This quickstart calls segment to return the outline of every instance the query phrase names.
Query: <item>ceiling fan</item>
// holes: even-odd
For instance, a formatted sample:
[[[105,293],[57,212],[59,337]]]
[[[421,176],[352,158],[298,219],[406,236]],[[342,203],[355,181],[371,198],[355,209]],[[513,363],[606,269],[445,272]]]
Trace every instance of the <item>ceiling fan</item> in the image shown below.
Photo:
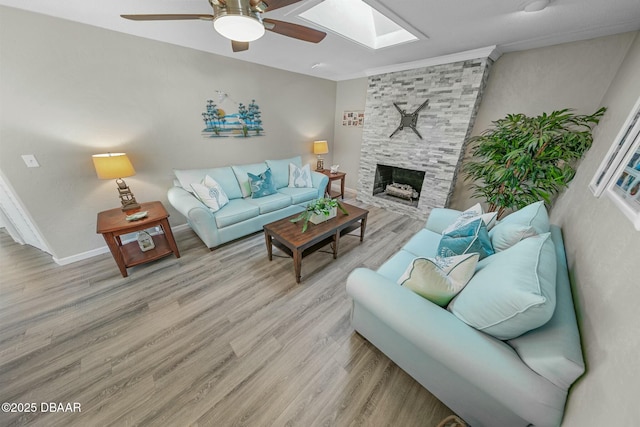
[[[262,17],[263,13],[287,6],[296,3],[302,0],[268,0],[264,1],[258,0],[208,0],[213,10],[213,14],[153,14],[121,15],[122,18],[138,21],[181,20],[204,20],[213,21],[214,29],[223,36],[231,40],[233,52],[247,51],[250,42],[259,39],[268,30],[283,35],[308,42],[317,43],[324,39],[326,33],[301,25]]]

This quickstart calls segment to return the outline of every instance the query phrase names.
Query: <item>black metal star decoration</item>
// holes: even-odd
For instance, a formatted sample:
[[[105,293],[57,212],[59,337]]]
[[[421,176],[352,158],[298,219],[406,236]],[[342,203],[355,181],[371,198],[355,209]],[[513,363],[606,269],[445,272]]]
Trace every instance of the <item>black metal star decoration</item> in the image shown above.
[[[412,129],[421,140],[422,137],[416,128],[418,118],[418,114],[421,109],[428,105],[429,100],[427,99],[424,103],[419,106],[413,113],[409,114],[406,113],[406,110],[402,110],[395,102],[393,104],[398,111],[400,112],[401,116],[401,120],[400,124],[396,130],[391,134],[389,138],[393,137],[398,131],[403,130],[405,126],[406,126]]]

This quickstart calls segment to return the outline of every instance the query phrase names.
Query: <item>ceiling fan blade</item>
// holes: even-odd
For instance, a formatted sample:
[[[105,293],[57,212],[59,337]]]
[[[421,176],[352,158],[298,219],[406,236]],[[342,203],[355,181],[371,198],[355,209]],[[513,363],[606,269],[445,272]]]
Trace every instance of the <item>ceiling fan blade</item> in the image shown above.
[[[288,22],[264,18],[263,22],[266,29],[276,33],[308,42],[317,43],[321,41],[325,38],[326,34],[325,32],[320,31],[304,26]]]
[[[143,14],[141,15],[119,15],[123,18],[136,21],[148,21],[171,20],[213,20],[214,16],[210,14]]]
[[[268,5],[267,10],[268,11],[276,10],[276,9],[288,6],[289,5],[290,5],[298,2],[302,0],[267,0],[264,2]]]
[[[239,41],[231,40],[232,48],[233,52],[238,52],[245,51],[249,49],[249,42],[241,42]]]

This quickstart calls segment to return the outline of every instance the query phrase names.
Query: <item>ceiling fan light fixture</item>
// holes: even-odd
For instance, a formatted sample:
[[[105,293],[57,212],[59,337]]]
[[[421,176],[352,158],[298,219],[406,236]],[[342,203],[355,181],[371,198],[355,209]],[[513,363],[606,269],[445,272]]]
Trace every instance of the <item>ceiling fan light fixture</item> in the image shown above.
[[[264,35],[265,31],[264,25],[256,18],[244,15],[232,15],[228,14],[226,15],[218,16],[214,21],[214,27],[217,32],[226,38],[231,40],[243,42],[249,42],[254,41],[260,38]]]

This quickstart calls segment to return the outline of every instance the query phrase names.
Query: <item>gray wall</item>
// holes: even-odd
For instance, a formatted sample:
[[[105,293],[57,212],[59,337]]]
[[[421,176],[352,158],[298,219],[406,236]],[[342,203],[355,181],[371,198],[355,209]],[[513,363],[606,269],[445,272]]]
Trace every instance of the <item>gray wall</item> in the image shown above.
[[[338,82],[336,95],[334,143],[332,156],[333,164],[339,164],[341,171],[346,172],[345,183],[347,188],[355,191],[357,187],[361,145],[363,137],[363,127],[342,126],[342,119],[344,111],[364,111],[367,91],[368,79],[365,78],[356,79]]]
[[[0,109],[0,168],[14,188],[56,257],[61,259],[104,247],[102,237],[95,232],[96,212],[119,206],[115,182],[97,180],[91,159],[91,154],[121,151],[128,153],[138,174],[126,180],[138,201],[162,200],[169,209],[165,191],[172,185],[172,168],[191,168],[252,162],[301,155],[304,161],[315,166],[311,142],[317,138],[333,141],[336,83],[158,42],[10,8],[0,7]],[[260,105],[266,136],[246,139],[204,139],[200,133],[204,125],[201,115],[208,99],[216,97],[216,89],[225,92],[234,100],[248,104],[253,98]],[[28,170],[20,158],[20,154],[35,154],[42,167]],[[172,225],[182,224],[185,219],[170,209]],[[227,101],[219,106],[232,112],[236,106]]]
[[[605,195],[596,199],[587,187],[590,181],[640,95],[640,33],[636,33],[636,37],[623,63],[601,102],[608,110],[604,119],[594,132],[594,145],[585,157],[570,187],[557,201],[552,212],[551,221],[562,226],[567,244],[570,271],[575,286],[574,295],[579,308],[578,313],[588,370],[586,376],[574,386],[565,418],[565,426],[633,425],[637,423],[639,411],[636,400],[640,393],[640,369],[637,361],[640,350],[640,335],[637,330],[640,323],[640,231],[635,230],[631,223]]]

